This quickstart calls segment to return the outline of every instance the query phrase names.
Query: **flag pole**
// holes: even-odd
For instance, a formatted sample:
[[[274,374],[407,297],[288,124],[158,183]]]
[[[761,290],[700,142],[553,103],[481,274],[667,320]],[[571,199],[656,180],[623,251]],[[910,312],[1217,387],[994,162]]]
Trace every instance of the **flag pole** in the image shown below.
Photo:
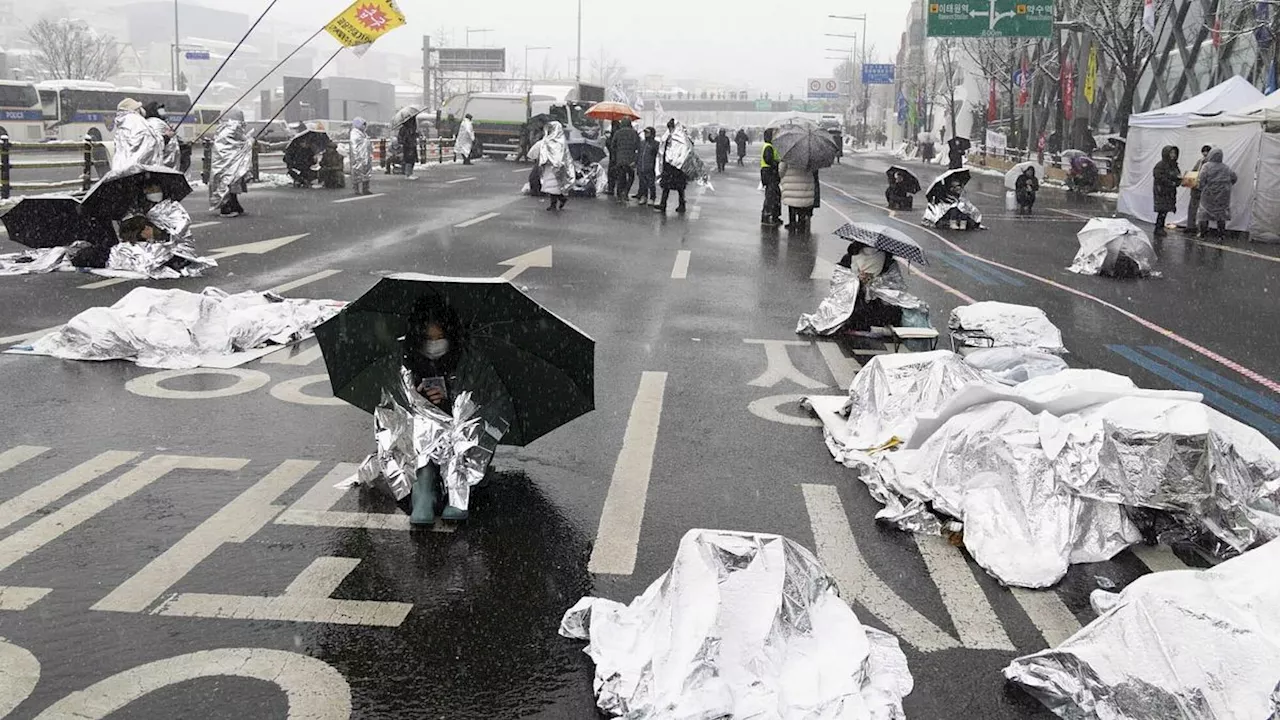
[[[226,66],[230,59],[242,45],[279,0],[272,0],[268,6],[249,28],[241,39],[218,67],[197,96],[191,103],[191,105],[174,128],[175,133],[189,119],[191,112],[200,101],[211,85]],[[175,64],[178,51],[175,47]]]
[[[309,85],[337,56],[346,46],[340,46],[315,72],[307,81],[303,83],[293,95],[276,111],[275,115],[263,125],[255,135],[253,139],[255,142],[279,116]]]
[[[224,111],[220,115],[215,121],[207,126],[193,142],[199,141],[214,127],[219,123],[231,109],[235,107],[276,71],[325,30],[323,27],[301,44],[280,61],[260,79],[252,85]]]

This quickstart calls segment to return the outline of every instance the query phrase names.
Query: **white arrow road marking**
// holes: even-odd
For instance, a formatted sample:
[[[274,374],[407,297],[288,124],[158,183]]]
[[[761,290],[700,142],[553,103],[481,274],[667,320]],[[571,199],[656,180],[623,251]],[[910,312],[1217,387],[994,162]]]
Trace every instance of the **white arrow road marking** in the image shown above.
[[[905,601],[879,578],[866,563],[849,526],[847,516],[834,486],[803,484],[802,489],[813,529],[817,554],[823,565],[834,578],[847,601],[856,602],[879,619],[902,640],[924,653],[958,647],[957,641]]]
[[[678,252],[671,276],[672,279],[686,279],[689,268],[691,252],[686,250],[680,250]]]
[[[79,289],[99,289],[125,283],[128,282],[135,281],[135,278],[112,278],[86,284],[79,286]]]
[[[286,236],[278,238],[213,249],[209,253],[210,257],[220,260],[224,258],[245,254],[261,255],[280,248],[309,236],[309,233]]]
[[[222,221],[209,221],[207,222],[197,223],[190,226],[189,229],[194,230],[220,225]]]
[[[338,200],[333,201],[333,204],[341,204],[373,199],[387,195],[384,193],[374,193],[376,194],[362,195],[358,195]]]
[[[0,453],[0,473],[1,473],[13,468],[50,450],[48,447],[34,446],[18,446]]]
[[[501,275],[502,279],[512,281],[530,268],[551,268],[553,264],[552,246],[547,246],[497,264],[510,267],[512,269]]]
[[[861,367],[857,360],[844,356],[838,344],[831,341],[820,340],[815,343],[836,382],[837,387],[846,391],[851,385],[854,378]]]
[[[446,183],[447,184],[454,184],[465,183],[473,181],[478,178],[474,177],[466,177],[453,180]]]
[[[807,347],[811,344],[806,341],[750,339],[744,339],[744,344],[764,345],[767,364],[766,370],[758,377],[747,384],[751,386],[770,388],[788,380],[807,389],[826,388],[826,384],[804,375],[792,362],[787,347]]]
[[[492,212],[455,225],[455,227],[460,229],[470,227],[486,221],[500,215],[498,212]]]
[[[288,292],[298,288],[338,274],[340,270],[324,270],[294,281],[288,282],[267,291],[279,294]]]

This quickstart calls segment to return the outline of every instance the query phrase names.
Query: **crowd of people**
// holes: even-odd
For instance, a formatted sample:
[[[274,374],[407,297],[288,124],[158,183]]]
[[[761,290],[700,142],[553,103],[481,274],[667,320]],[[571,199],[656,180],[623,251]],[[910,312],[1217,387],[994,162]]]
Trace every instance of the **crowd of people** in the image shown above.
[[[1233,186],[1238,182],[1238,175],[1224,163],[1224,151],[1205,144],[1191,171],[1183,175],[1178,163],[1180,154],[1177,146],[1165,146],[1162,151],[1162,158],[1153,169],[1153,208],[1156,214],[1154,235],[1161,238],[1167,235],[1167,217],[1177,211],[1177,194],[1180,187],[1187,187],[1191,190],[1185,232],[1203,238],[1209,234],[1211,225],[1216,225],[1218,236],[1225,235],[1231,216],[1231,198]]]

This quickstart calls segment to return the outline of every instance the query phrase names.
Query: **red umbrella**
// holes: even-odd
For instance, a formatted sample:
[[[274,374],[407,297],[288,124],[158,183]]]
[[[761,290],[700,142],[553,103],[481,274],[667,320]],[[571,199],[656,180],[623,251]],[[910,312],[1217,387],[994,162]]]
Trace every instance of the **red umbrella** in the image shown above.
[[[606,101],[594,105],[586,112],[586,116],[598,120],[612,121],[629,119],[636,120],[641,118],[635,110],[625,103],[613,101]]]

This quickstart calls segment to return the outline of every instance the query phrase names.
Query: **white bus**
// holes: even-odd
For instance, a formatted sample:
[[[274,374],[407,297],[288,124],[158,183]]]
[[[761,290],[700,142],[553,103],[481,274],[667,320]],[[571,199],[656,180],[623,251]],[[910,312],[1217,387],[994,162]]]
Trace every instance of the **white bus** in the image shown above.
[[[44,139],[43,113],[35,84],[11,81],[0,81],[0,135],[7,135],[11,142],[38,142]]]
[[[46,138],[70,141],[83,140],[86,135],[96,141],[111,139],[118,104],[126,97],[132,98],[143,104],[158,102],[166,108],[166,120],[175,125],[191,106],[191,100],[185,92],[177,92],[118,87],[106,83],[78,80],[55,80],[36,84],[46,126]],[[182,139],[189,140],[195,136],[195,126],[188,120],[179,133]]]

